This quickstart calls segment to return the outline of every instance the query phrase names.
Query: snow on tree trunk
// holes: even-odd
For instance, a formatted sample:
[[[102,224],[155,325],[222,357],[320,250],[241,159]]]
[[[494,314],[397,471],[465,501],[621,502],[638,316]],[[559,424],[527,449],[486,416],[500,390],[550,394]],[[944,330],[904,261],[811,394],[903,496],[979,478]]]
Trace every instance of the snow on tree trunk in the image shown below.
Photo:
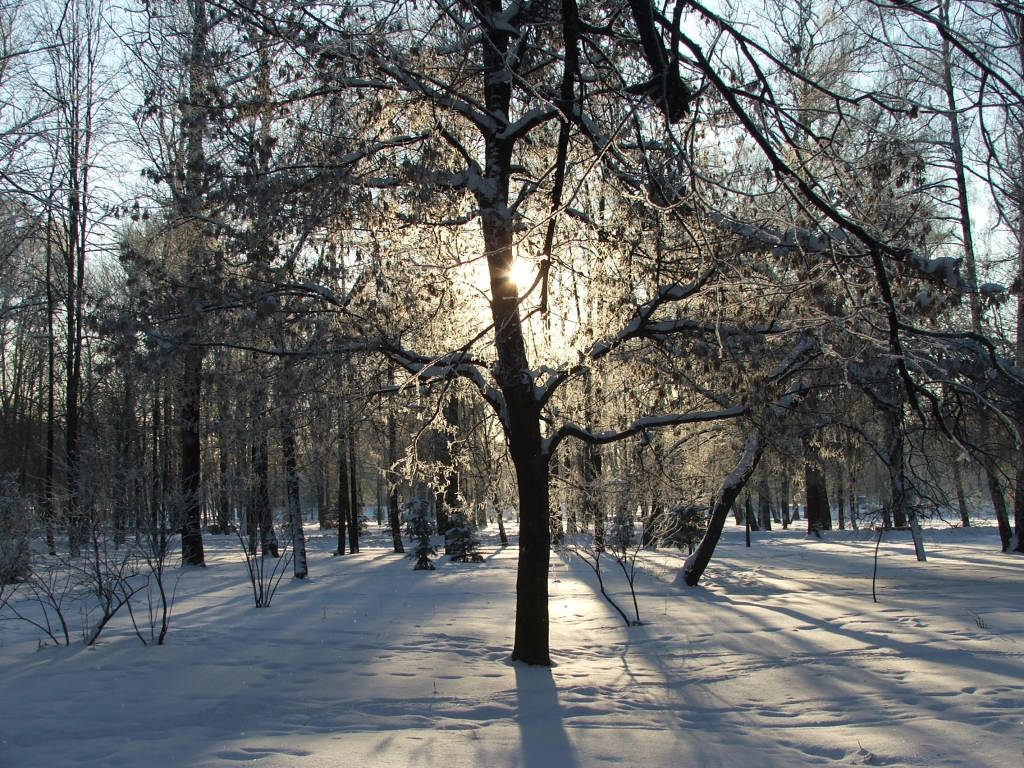
[[[696,549],[685,561],[681,575],[682,580],[689,586],[697,586],[711,558],[719,540],[729,511],[753,473],[763,452],[763,444],[760,432],[755,430],[747,443],[744,454],[734,469],[726,478],[713,497],[707,529]]]

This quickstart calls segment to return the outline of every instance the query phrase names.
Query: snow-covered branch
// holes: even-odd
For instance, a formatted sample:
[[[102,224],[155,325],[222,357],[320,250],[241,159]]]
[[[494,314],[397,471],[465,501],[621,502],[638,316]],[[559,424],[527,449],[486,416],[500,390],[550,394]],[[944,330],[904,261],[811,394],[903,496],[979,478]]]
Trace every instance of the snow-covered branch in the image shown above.
[[[437,356],[424,356],[402,348],[390,340],[379,340],[374,348],[383,354],[414,376],[418,380],[426,383],[434,381],[450,381],[456,377],[470,382],[487,403],[492,407],[501,420],[504,427],[508,429],[508,411],[504,396],[497,387],[489,383],[483,372],[488,368],[486,362],[472,356],[466,348]]]
[[[610,353],[631,339],[661,336],[672,331],[666,327],[661,327],[656,330],[651,329],[660,325],[652,319],[658,309],[668,304],[681,302],[698,293],[717,271],[712,267],[706,270],[694,282],[684,285],[677,283],[661,287],[653,298],[637,308],[631,320],[612,338],[595,343],[586,355],[592,361],[596,361]]]
[[[725,409],[710,411],[697,411],[685,413],[646,416],[636,420],[624,429],[599,431],[588,430],[573,423],[567,423],[560,428],[550,437],[544,441],[543,449],[546,455],[551,455],[562,440],[569,437],[573,437],[583,442],[597,445],[615,442],[653,429],[690,424],[734,419],[745,414],[747,410],[746,405],[736,405]]]

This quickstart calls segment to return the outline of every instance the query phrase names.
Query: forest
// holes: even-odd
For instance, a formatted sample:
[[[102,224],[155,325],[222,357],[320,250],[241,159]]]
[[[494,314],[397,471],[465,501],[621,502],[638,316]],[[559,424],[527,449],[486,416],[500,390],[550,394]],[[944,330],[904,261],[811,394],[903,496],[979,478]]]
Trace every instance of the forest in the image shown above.
[[[322,569],[344,569],[368,539],[388,552],[415,548],[417,568],[433,568],[440,551],[468,563],[481,561],[480,542],[498,536],[516,574],[505,606],[511,659],[542,668],[553,664],[553,574],[568,557],[601,583],[625,573],[630,587],[612,603],[626,626],[640,623],[635,567],[673,551],[679,588],[703,585],[720,545],[783,528],[826,543],[835,531],[864,532],[871,543],[906,532],[917,561],[927,560],[926,531],[979,529],[996,562],[1012,568],[1024,550],[1024,10],[1001,0],[710,1],[570,0],[2,0],[0,13],[0,618],[34,625],[45,644],[71,645],[79,633],[71,596],[92,595],[80,634],[89,647],[128,613],[142,643],[164,644],[174,608],[173,579],[217,581],[209,552],[237,551],[258,607]]]

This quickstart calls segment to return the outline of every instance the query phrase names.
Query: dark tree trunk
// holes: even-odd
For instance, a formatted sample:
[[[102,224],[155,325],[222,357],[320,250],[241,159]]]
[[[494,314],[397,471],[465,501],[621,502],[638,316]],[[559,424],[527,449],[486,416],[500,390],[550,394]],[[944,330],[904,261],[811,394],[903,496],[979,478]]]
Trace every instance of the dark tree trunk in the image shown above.
[[[270,503],[269,490],[269,461],[266,429],[260,424],[254,437],[252,465],[255,476],[254,489],[254,518],[257,523],[259,533],[261,553],[265,556],[279,557],[280,553],[277,539],[273,524],[273,516]]]
[[[85,526],[80,494],[79,439],[79,395],[81,375],[81,320],[80,293],[82,289],[80,272],[76,275],[77,260],[74,245],[67,257],[67,340],[66,361],[64,466],[67,494],[66,509],[69,549],[71,557],[78,557],[85,542]],[[68,242],[78,243],[73,229],[77,226],[77,202],[72,202],[70,219],[72,231]]]
[[[1014,551],[1020,552],[1024,552],[1024,462],[1018,457],[1014,499],[1015,541]]]
[[[135,447],[135,440],[138,429],[135,420],[135,389],[134,376],[130,363],[125,364],[124,397],[122,411],[119,415],[120,426],[119,443],[119,456],[121,464],[119,473],[120,493],[120,502],[115,509],[114,530],[114,542],[116,548],[125,542],[130,516],[136,511],[136,500],[134,496],[136,485],[136,467],[138,463]]]
[[[962,527],[970,527],[971,523],[963,484],[962,471],[955,456],[952,461],[956,494],[961,523]]]
[[[220,435],[218,443],[218,473],[217,496],[217,525],[221,533],[226,533],[231,523],[231,496],[229,490],[230,465],[229,458],[230,445],[224,435]]]
[[[393,467],[397,461],[397,434],[396,421],[393,411],[389,410],[387,421],[388,459],[388,467],[386,471],[388,480],[388,519],[391,532],[394,553],[405,553],[401,532],[401,524],[398,488],[398,479]]]
[[[846,471],[847,487],[848,517],[850,526],[853,530],[857,530],[858,526],[857,515],[857,506],[855,490],[855,479],[852,468],[848,466]]]
[[[204,351],[196,344],[200,319],[194,306],[200,295],[198,278],[202,275],[208,255],[203,232],[193,232],[195,240],[188,253],[181,304],[186,323],[181,388],[180,434],[181,454],[181,486],[183,510],[182,531],[182,563],[199,567],[205,564],[201,526],[201,388]],[[188,70],[190,99],[185,99],[181,117],[181,129],[186,151],[184,180],[177,203],[182,221],[198,224],[203,205],[206,164],[204,141],[207,128],[206,105],[208,21],[205,0],[197,0],[189,7],[192,14]]]
[[[769,490],[767,477],[764,477],[758,489],[758,511],[761,527],[768,532],[772,529],[772,520],[770,490]]]
[[[349,548],[352,554],[359,553],[359,530],[361,511],[358,501],[357,469],[356,458],[356,440],[354,426],[350,423],[348,427],[347,439],[349,480],[348,484],[349,500],[349,516],[348,520]]]
[[[598,552],[604,551],[605,543],[605,517],[601,502],[602,455],[599,446],[585,442],[581,447],[581,473],[584,491],[582,504],[584,525],[592,524],[594,532],[594,549]],[[592,375],[588,371],[584,376],[584,406],[587,430],[594,430],[595,393]]]
[[[46,546],[49,554],[56,554],[55,528],[57,515],[55,499],[55,444],[56,422],[55,396],[56,384],[56,340],[54,326],[55,298],[53,288],[53,218],[52,209],[47,213],[46,254],[46,295],[47,317],[47,396],[46,441],[43,490]]]
[[[329,511],[330,486],[329,471],[326,463],[321,464],[318,458],[318,465],[316,473],[317,516],[319,528],[323,530],[329,527],[328,521]]]
[[[489,134],[486,138],[486,190],[478,194],[485,251],[489,270],[492,314],[494,320],[498,380],[507,411],[506,432],[518,488],[520,525],[515,636],[512,658],[533,665],[550,666],[548,600],[548,576],[550,548],[548,455],[543,452],[540,425],[540,405],[535,396],[522,330],[516,286],[509,276],[513,260],[513,226],[508,198],[512,142]],[[505,57],[509,33],[492,28],[487,31],[488,40],[483,49],[486,107],[494,114],[508,114],[511,102],[511,81],[507,76]],[[498,2],[485,2],[489,13],[501,11]]]
[[[843,475],[843,468],[839,467],[836,474],[837,482],[836,495],[837,493],[837,526],[839,530],[845,530],[846,524],[844,505],[846,501],[846,496]]]
[[[182,563],[186,565],[205,566],[201,526],[201,448],[200,429],[201,383],[203,360],[202,348],[191,346],[186,349],[181,390],[180,432],[181,450],[181,481],[183,510],[182,533]]]
[[[743,511],[745,523],[750,529],[755,531],[759,530],[759,526],[757,518],[754,514],[752,499],[749,490],[744,494],[743,505]]]
[[[334,554],[339,557],[346,553],[346,538],[347,524],[350,517],[350,510],[351,496],[349,490],[350,474],[348,464],[347,432],[343,424],[339,424],[339,440],[337,452],[338,466],[338,492],[336,504],[338,529],[337,534],[337,545]]]
[[[496,512],[496,516],[499,530],[499,539],[502,546],[508,546],[508,538],[505,529],[503,519],[503,513],[498,504],[497,498],[495,498],[494,503]]]
[[[808,533],[813,533],[820,536],[821,531],[832,529],[831,515],[828,501],[825,475],[816,459],[810,458],[805,461],[805,480],[806,502],[805,516],[807,521]]]
[[[987,461],[984,466],[989,489],[995,511],[1002,550],[1007,552],[1012,542],[1012,531],[1009,520],[1007,507],[1001,484],[994,468]]]
[[[282,446],[282,456],[284,465],[287,509],[292,545],[294,578],[304,579],[308,574],[308,568],[302,518],[299,479],[296,456],[295,430],[289,403],[286,403],[283,408],[281,436]]]
[[[158,379],[153,398],[151,432],[151,484],[150,525],[151,545],[159,548],[160,553],[166,552],[166,534],[162,527],[162,523],[164,515],[163,511],[162,456],[161,458],[162,433],[160,399],[160,383]]]
[[[902,426],[902,412],[895,409],[886,414],[887,447],[885,464],[889,474],[890,484],[890,497],[888,507],[891,513],[893,524],[898,528],[903,528],[907,526],[907,502],[906,479],[904,464],[904,438]]]
[[[351,479],[351,474],[348,468],[348,426],[346,416],[346,410],[343,405],[338,414],[338,498],[335,506],[338,511],[338,545],[334,551],[334,555],[345,555],[345,537],[351,512],[349,506],[352,502],[352,497],[348,489],[348,484]]]
[[[707,529],[696,549],[686,560],[683,571],[683,579],[688,586],[697,586],[713,554],[721,535],[728,513],[756,468],[763,450],[761,434],[755,431],[749,440],[740,461],[719,487],[712,499]]]
[[[783,529],[788,529],[791,521],[790,511],[791,497],[791,481],[788,469],[783,468],[783,486],[781,504],[781,516]]]

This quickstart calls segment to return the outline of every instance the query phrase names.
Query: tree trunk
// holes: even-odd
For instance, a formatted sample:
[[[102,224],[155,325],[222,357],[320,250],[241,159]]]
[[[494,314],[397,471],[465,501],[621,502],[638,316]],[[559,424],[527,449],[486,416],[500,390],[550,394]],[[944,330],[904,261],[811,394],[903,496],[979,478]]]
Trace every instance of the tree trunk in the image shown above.
[[[955,455],[952,460],[955,486],[960,517],[962,528],[971,527],[970,518],[963,484],[962,471]]]
[[[534,394],[519,314],[516,286],[508,275],[512,264],[512,223],[507,198],[511,144],[488,136],[487,157],[488,176],[497,183],[498,199],[481,199],[483,235],[489,270],[498,363],[497,374],[507,411],[506,432],[517,481],[520,525],[515,634],[512,658],[529,664],[550,666],[548,611],[548,575],[550,551],[548,455],[542,452],[540,424],[540,406]],[[488,72],[486,87],[488,109],[507,114],[510,98],[510,83],[502,78],[507,37],[504,33],[492,32],[490,44],[484,47],[485,66]]]
[[[55,300],[53,286],[53,247],[54,229],[52,206],[47,213],[46,243],[45,248],[46,270],[47,344],[47,397],[46,440],[43,490],[46,546],[49,554],[56,555],[55,527],[57,515],[55,495],[55,444],[56,422],[55,394],[56,386],[56,341],[54,325]]]
[[[345,410],[344,405],[339,411],[337,461],[338,487],[336,504],[337,516],[337,544],[334,556],[343,556],[346,552],[346,534],[348,521],[350,517],[350,510],[351,496],[349,491],[350,473],[348,465],[348,451],[347,442],[348,432],[345,420]]]
[[[1008,551],[1012,543],[1012,531],[1009,520],[1007,507],[1001,484],[994,468],[986,459],[984,466],[987,481],[996,516],[1002,551]]]
[[[1024,279],[1024,133],[1017,134],[1017,183],[1015,187],[1015,203],[1017,219],[1017,262],[1019,279]],[[1015,551],[1024,553],[1024,445],[1016,453],[1017,470],[1015,481],[1014,508],[1016,544]],[[1018,371],[1024,370],[1024,292],[1017,290],[1016,295],[1016,329],[1015,362]],[[1024,19],[1018,14],[1011,20],[1015,27],[1017,52],[1020,68],[1017,72],[1024,76]]]
[[[81,258],[76,257],[78,246],[77,228],[79,223],[77,188],[73,185],[77,182],[77,167],[72,165],[72,190],[69,201],[69,251],[66,255],[67,280],[66,317],[67,348],[66,353],[65,420],[65,445],[64,458],[67,496],[66,513],[70,556],[79,557],[85,538],[84,521],[81,507],[79,453],[79,397],[81,377],[82,318],[81,295],[83,289],[84,253]]]
[[[713,497],[709,517],[707,529],[696,549],[685,561],[682,574],[683,581],[690,587],[697,586],[711,558],[719,540],[729,511],[756,468],[763,451],[762,437],[759,431],[755,430],[747,443],[744,454],[733,470],[725,479]]]
[[[790,505],[791,503],[791,481],[788,469],[783,468],[783,487],[781,505],[781,511],[782,525],[783,529],[788,529],[791,521]]]
[[[846,523],[845,512],[846,495],[844,481],[844,471],[842,466],[837,468],[836,478],[837,482],[836,494],[837,504],[837,528],[840,530],[845,530]]]
[[[754,513],[752,498],[748,489],[744,495],[743,504],[743,510],[745,525],[751,530],[758,531],[760,528],[757,518]]]
[[[297,467],[294,422],[292,417],[290,404],[286,403],[283,407],[281,439],[282,443],[282,456],[284,464],[287,506],[293,556],[293,573],[296,578],[303,579],[308,575],[308,569],[301,508],[299,480]]]
[[[772,530],[771,499],[767,476],[765,476],[762,481],[758,490],[758,512],[760,519],[761,528],[766,531]]]
[[[348,521],[349,537],[349,549],[352,554],[359,553],[359,530],[361,511],[358,499],[356,452],[356,441],[354,425],[349,422],[347,438],[349,483],[348,481],[349,503],[349,517]]]
[[[276,535],[273,525],[273,514],[271,508],[269,493],[269,461],[266,429],[261,424],[257,429],[252,448],[252,464],[254,475],[253,502],[253,517],[259,536],[262,556],[280,557],[280,553]]]
[[[1024,459],[1018,454],[1017,461],[1017,472],[1015,482],[1014,509],[1015,527],[1014,542],[1011,542],[1012,550],[1018,552],[1024,552]]]
[[[497,497],[494,498],[494,503],[499,533],[499,539],[502,546],[508,546],[508,538],[505,529],[503,519],[503,512],[499,506]]]
[[[805,512],[808,533],[812,533],[820,537],[821,532],[832,528],[831,516],[827,494],[826,477],[817,457],[808,455],[805,459],[805,487],[806,499]]]
[[[394,553],[405,553],[402,540],[398,488],[398,480],[394,468],[397,458],[397,436],[396,421],[393,409],[389,409],[387,421],[388,459],[387,475],[388,485],[388,519],[391,532]]]
[[[186,565],[205,566],[201,526],[201,433],[200,429],[201,383],[203,360],[202,348],[189,345],[184,356],[184,367],[181,385],[180,435],[181,445],[181,480],[183,512],[182,529],[182,563]]]
[[[222,533],[227,533],[231,522],[231,496],[229,490],[230,467],[229,458],[230,446],[225,435],[221,434],[218,440],[218,475],[216,511],[218,529]]]

